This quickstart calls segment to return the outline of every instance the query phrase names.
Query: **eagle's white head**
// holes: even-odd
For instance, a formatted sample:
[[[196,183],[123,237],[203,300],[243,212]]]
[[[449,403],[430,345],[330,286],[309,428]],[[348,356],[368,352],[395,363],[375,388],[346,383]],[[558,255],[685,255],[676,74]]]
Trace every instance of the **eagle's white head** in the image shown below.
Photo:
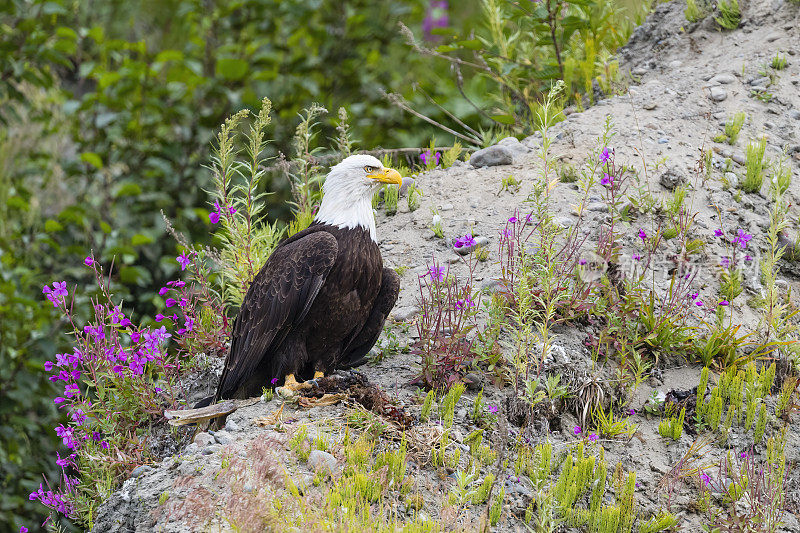
[[[377,189],[384,183],[402,185],[402,178],[396,170],[384,167],[378,159],[371,155],[350,155],[332,168],[323,185],[323,200],[314,221],[344,228],[354,228],[358,226],[368,230],[373,240],[377,242],[375,222],[372,206],[372,198]]]

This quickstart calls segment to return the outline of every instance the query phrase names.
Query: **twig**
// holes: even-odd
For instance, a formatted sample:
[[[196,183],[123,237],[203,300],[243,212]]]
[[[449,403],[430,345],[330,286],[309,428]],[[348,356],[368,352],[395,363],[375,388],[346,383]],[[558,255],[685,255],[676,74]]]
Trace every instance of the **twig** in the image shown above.
[[[391,103],[433,125],[467,142],[471,145],[480,145],[480,139],[474,139],[472,138],[457,132],[430,118],[418,112],[410,107],[401,96],[395,93],[387,93],[382,91],[385,98]]]

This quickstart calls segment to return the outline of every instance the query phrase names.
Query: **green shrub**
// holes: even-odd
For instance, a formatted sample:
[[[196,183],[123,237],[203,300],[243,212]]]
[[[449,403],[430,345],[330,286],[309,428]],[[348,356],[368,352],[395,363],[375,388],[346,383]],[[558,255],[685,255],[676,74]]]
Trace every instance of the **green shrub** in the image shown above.
[[[747,145],[746,152],[746,157],[745,174],[742,180],[740,187],[744,192],[751,193],[759,192],[761,190],[764,178],[766,165],[764,159],[766,148],[766,139],[763,138],[758,141],[752,141]]]

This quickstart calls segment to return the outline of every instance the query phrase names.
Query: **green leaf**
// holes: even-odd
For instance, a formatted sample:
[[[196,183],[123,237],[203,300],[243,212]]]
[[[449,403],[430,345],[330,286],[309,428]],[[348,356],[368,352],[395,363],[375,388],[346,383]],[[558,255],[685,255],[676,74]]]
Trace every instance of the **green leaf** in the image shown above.
[[[436,48],[436,52],[443,53],[447,53],[459,49],[455,46],[449,45],[441,45]]]
[[[511,125],[516,123],[515,117],[511,115],[492,115],[490,118],[493,120],[502,124]]]
[[[247,61],[235,58],[222,58],[217,61],[216,68],[217,75],[229,80],[240,80],[246,75],[249,69],[249,65]]]
[[[57,221],[53,219],[48,219],[45,223],[44,228],[46,232],[51,233],[61,231],[64,229],[62,224]]]
[[[147,235],[141,234],[135,234],[131,239],[131,244],[134,246],[139,246],[152,243],[153,239]]]
[[[139,196],[142,192],[141,186],[136,183],[131,181],[122,181],[117,187],[113,194],[115,198],[127,196]]]
[[[29,207],[29,203],[25,199],[17,195],[9,197],[6,201],[6,205],[10,208],[21,209],[19,210],[28,211]]]
[[[80,157],[81,160],[93,166],[98,169],[103,168],[103,163],[101,157],[97,154],[93,152],[83,152]]]
[[[103,221],[99,224],[101,229],[104,233],[109,234],[112,232],[112,227],[107,222]]]
[[[457,41],[457,44],[464,48],[475,50],[479,50],[483,47],[483,43],[477,39],[471,39],[465,40]]]

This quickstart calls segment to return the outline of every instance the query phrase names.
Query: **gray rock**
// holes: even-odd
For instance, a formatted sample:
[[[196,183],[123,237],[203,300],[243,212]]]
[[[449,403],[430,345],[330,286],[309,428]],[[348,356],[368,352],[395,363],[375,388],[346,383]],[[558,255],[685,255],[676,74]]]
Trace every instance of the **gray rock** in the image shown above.
[[[529,147],[522,143],[515,137],[507,137],[500,140],[496,145],[505,147],[512,151],[513,155],[522,155],[527,153],[531,150]]]
[[[725,84],[725,85],[733,83],[737,80],[734,75],[727,73],[722,73],[712,77],[709,81],[709,83]]]
[[[735,173],[731,172],[725,172],[724,176],[730,186],[730,187],[734,188],[738,187],[739,181],[738,177]]]
[[[505,165],[509,165],[513,163],[513,154],[511,150],[504,146],[494,145],[475,152],[470,158],[469,163],[476,168]]]
[[[215,441],[214,437],[208,433],[202,432],[194,436],[193,442],[200,447],[204,447],[213,444]]]
[[[727,97],[727,91],[719,86],[715,86],[710,88],[710,97],[713,101],[718,102],[724,101]]]
[[[762,86],[766,87],[770,85],[771,84],[771,80],[769,77],[765,76],[763,77],[757,78],[751,81],[750,84],[752,86]]]
[[[225,426],[225,430],[229,432],[235,432],[240,430],[240,428],[238,424],[229,418],[226,422]]]
[[[399,190],[399,195],[402,197],[406,196],[409,188],[415,184],[415,179],[411,177],[402,177],[402,184]]]
[[[642,75],[648,74],[647,73],[649,69],[645,67],[641,66],[641,67],[634,68],[631,73],[636,76],[644,76]]]
[[[477,390],[481,388],[482,383],[483,379],[480,375],[473,373],[469,373],[463,377],[462,381],[464,382],[468,389],[473,390]]]
[[[682,172],[675,167],[670,167],[660,176],[659,180],[660,184],[668,190],[672,191],[680,185],[686,182],[686,180]]]
[[[505,288],[503,283],[499,280],[495,279],[487,279],[482,281],[480,285],[481,291],[491,293],[497,292]]]
[[[203,449],[201,453],[204,455],[211,455],[218,452],[222,450],[222,446],[219,444],[214,444],[207,446]]]
[[[213,436],[217,443],[223,445],[227,445],[231,443],[233,439],[227,431],[221,430],[216,432],[215,432]]]
[[[596,203],[591,203],[587,205],[586,209],[589,211],[596,212],[606,212],[608,211],[608,207],[606,204],[598,202],[594,202]]]
[[[132,478],[136,478],[142,475],[151,471],[152,469],[153,468],[148,465],[139,465],[131,472],[130,477]]]
[[[332,454],[319,450],[312,450],[309,455],[307,463],[310,469],[311,469],[316,473],[330,474],[332,475],[338,471],[338,461]]]
[[[392,314],[392,318],[396,321],[404,321],[409,319],[418,314],[420,310],[417,306],[408,306],[400,307],[394,310]]]
[[[792,119],[796,120],[800,120],[800,109],[793,109],[789,111],[789,115]]]
[[[455,242],[453,243],[455,252],[462,256],[469,255],[473,251],[478,248],[486,246],[489,242],[488,238],[481,236],[477,236],[479,237],[475,237],[475,243],[471,245],[467,246],[463,246],[459,248],[455,248]]]
[[[669,143],[669,138],[667,137],[662,137],[664,138],[659,138],[657,142],[659,143],[657,144],[665,144]]]
[[[442,204],[440,208],[441,211],[450,211],[454,209],[454,207],[452,203],[444,203],[446,204]]]

